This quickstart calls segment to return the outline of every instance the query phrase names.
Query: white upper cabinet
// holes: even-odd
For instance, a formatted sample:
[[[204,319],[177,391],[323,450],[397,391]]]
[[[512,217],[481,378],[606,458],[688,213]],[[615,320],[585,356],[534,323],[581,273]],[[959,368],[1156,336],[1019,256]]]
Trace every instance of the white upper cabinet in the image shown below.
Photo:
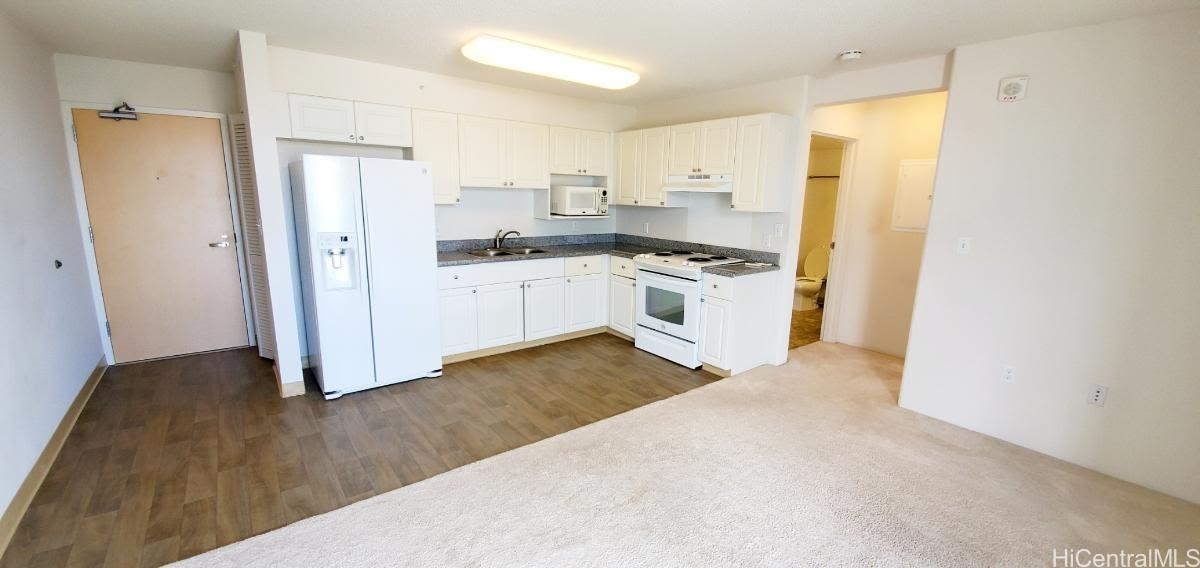
[[[782,212],[786,210],[794,183],[797,126],[793,118],[778,114],[764,114],[737,118],[734,181],[730,207],[736,211],[759,212]]]
[[[658,206],[666,205],[662,189],[667,176],[668,151],[670,143],[671,127],[661,127],[642,130],[622,132],[618,137],[616,189],[616,203],[625,205]]]
[[[583,145],[582,131],[576,129],[557,127],[551,127],[549,131],[550,139],[550,172],[553,174],[582,175],[582,168],[579,158]]]
[[[612,162],[611,142],[612,136],[610,132],[590,131],[584,130],[582,134],[582,145],[579,161],[585,175],[598,176],[609,176]]]
[[[466,187],[499,187],[549,188],[549,127],[541,125],[462,115],[459,119],[460,184]]]
[[[738,119],[730,119],[707,121],[701,124],[701,136],[700,159],[697,173],[710,174],[729,174],[734,173],[735,159],[735,141]]]
[[[355,130],[354,104],[352,101],[295,94],[289,94],[288,97],[291,120],[291,135],[293,138],[351,143],[358,141]]]
[[[609,139],[611,134],[602,132],[559,127],[550,127],[550,174],[608,176],[611,159]]]
[[[296,94],[288,94],[291,138],[402,147],[413,147],[411,108]]]
[[[505,170],[506,122],[501,120],[459,115],[459,133],[460,185],[470,187],[506,187]]]
[[[617,140],[616,186],[614,192],[616,204],[629,205],[636,205],[639,193],[638,188],[638,182],[640,174],[638,166],[641,147],[642,131],[628,131],[619,133]]]
[[[550,188],[549,151],[549,127],[545,125],[519,122],[507,122],[508,138],[506,159],[509,187],[536,188]]]
[[[451,113],[414,109],[412,113],[413,159],[431,163],[435,204],[455,204],[461,201],[461,188],[459,182],[459,164],[458,115]]]
[[[670,129],[666,127],[642,130],[640,161],[640,173],[638,181],[639,199],[639,205],[656,206],[664,206],[665,202],[663,187],[667,180],[668,168],[668,158],[670,135]]]
[[[733,173],[734,165],[734,149],[737,119],[720,119],[670,127],[670,157],[668,169],[671,175],[704,174],[726,174]]]
[[[669,174],[674,175],[682,175],[696,173],[699,166],[699,161],[701,142],[701,127],[700,123],[670,126],[670,145]]]
[[[377,145],[407,147],[413,147],[412,116],[411,109],[404,107],[400,107],[361,102],[355,101],[354,110],[357,138],[358,143]]]

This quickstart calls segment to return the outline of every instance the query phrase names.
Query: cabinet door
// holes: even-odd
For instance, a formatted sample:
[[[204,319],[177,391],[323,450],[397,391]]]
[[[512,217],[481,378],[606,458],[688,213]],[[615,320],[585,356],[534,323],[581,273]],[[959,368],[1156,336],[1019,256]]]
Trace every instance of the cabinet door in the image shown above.
[[[356,141],[353,101],[293,94],[289,94],[288,97],[291,120],[291,136],[298,139],[319,140],[352,143]]]
[[[642,131],[628,131],[619,133],[617,140],[617,172],[615,178],[615,204],[636,205],[639,198],[638,188],[640,181],[640,161]]]
[[[471,287],[444,290],[440,291],[439,300],[442,355],[444,356],[478,349],[477,288]]]
[[[740,211],[758,211],[762,209],[764,196],[766,143],[769,130],[768,118],[764,116],[738,118],[736,142],[737,161],[731,200],[731,208]]]
[[[404,107],[400,107],[361,102],[355,101],[354,106],[354,113],[358,143],[387,146],[408,147],[413,146],[412,120],[411,109]]]
[[[668,170],[671,175],[683,175],[695,173],[700,164],[700,154],[702,131],[702,123],[669,126],[670,137],[669,148],[670,153]]]
[[[477,287],[479,349],[515,343],[523,341],[524,331],[523,286],[521,282],[514,282],[481,286]]]
[[[699,173],[710,174],[734,174],[735,154],[735,141],[737,129],[737,119],[723,119],[701,123],[701,141],[698,167]]]
[[[556,127],[551,127],[549,131],[550,141],[550,172],[554,174],[579,175],[583,174],[583,166],[580,160],[584,142],[582,132],[575,129]]]
[[[544,125],[514,122],[509,122],[508,126],[507,147],[508,166],[506,179],[509,183],[508,187],[533,188],[550,188],[549,149],[549,128]]]
[[[505,121],[471,116],[459,116],[459,135],[460,185],[467,187],[507,187],[505,142],[507,130]]]
[[[732,303],[723,299],[708,296],[704,296],[701,305],[701,314],[699,344],[699,357],[701,361],[722,369],[729,369],[729,333],[731,329],[732,313]]]
[[[581,131],[581,145],[579,161],[585,175],[596,176],[608,176],[610,172],[612,157],[610,149],[611,134],[606,132],[592,131]]]
[[[641,142],[641,156],[639,184],[639,205],[658,206],[665,205],[665,197],[663,191],[663,187],[667,180],[669,143],[672,129],[666,127],[644,130]]]
[[[545,279],[524,282],[524,340],[529,341],[564,334],[564,277]]]
[[[610,313],[609,318],[609,327],[630,337],[634,337],[635,299],[636,291],[635,280],[616,275],[610,277],[609,298]]]
[[[422,110],[413,110],[413,160],[428,162],[432,167],[434,199],[435,204],[457,204],[461,198],[461,188],[459,184],[459,155],[458,118],[456,114]]]
[[[570,332],[596,328],[604,325],[604,308],[607,299],[604,293],[604,274],[590,274],[582,276],[572,276],[566,278],[566,331]]]

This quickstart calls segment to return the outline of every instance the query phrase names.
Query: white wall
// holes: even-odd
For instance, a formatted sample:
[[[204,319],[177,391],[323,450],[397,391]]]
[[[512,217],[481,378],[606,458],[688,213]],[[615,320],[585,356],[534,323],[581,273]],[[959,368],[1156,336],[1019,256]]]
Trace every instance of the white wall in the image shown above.
[[[952,53],[878,67],[853,70],[816,79],[812,82],[811,101],[814,106],[855,102],[878,98],[924,93],[944,89],[953,65]]]
[[[1196,292],[1200,276],[1200,78],[1200,9],[1015,38],[962,47],[956,54],[932,214],[900,400],[901,406],[1195,502],[1200,501],[1200,306]],[[1030,76],[1028,99],[1013,103],[996,102],[997,80],[1022,73]],[[1093,382],[1110,387],[1105,408],[1084,404]],[[974,238],[971,255],[954,254],[954,241],[961,236]],[[1002,366],[1015,367],[1015,382],[1006,384],[1000,379]]]
[[[0,313],[4,314],[0,334],[0,410],[0,440],[0,507],[6,508],[75,397],[103,355],[89,286],[81,232],[67,164],[66,141],[56,91],[54,65],[51,52],[0,14],[0,114],[5,133],[0,138],[0,203],[0,266],[4,267],[0,281]],[[53,267],[55,258],[64,262],[60,270]]]
[[[841,212],[843,222],[835,251],[838,273],[830,278],[830,304],[837,304],[825,314],[833,335],[827,339],[902,357],[905,353],[925,233],[891,230],[891,218],[900,160],[909,159],[931,159],[937,157],[946,105],[946,93],[940,92],[819,108],[812,113],[811,126],[814,131],[856,139],[853,157]]]
[[[135,108],[143,106],[169,109],[229,113],[235,112],[240,108],[235,95],[234,80],[231,73],[108,59],[68,54],[54,54],[58,91],[58,98],[64,101],[109,104],[115,105],[126,100]]]

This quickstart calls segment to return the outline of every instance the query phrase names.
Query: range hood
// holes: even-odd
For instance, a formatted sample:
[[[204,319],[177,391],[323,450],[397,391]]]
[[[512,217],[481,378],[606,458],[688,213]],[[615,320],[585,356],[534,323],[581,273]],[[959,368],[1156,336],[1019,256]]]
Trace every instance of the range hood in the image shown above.
[[[667,183],[662,187],[666,191],[718,193],[731,193],[733,188],[733,176],[729,174],[688,174],[686,175],[674,175],[668,176]]]

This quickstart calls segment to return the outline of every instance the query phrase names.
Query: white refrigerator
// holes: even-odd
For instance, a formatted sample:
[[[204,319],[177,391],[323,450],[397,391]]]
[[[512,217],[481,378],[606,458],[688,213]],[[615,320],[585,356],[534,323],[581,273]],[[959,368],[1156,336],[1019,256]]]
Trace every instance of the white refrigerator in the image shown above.
[[[404,381],[441,375],[440,333],[439,329],[433,194],[430,165],[424,162],[305,154],[290,166],[290,171],[302,283],[309,363],[326,399],[337,398],[345,394]]]

